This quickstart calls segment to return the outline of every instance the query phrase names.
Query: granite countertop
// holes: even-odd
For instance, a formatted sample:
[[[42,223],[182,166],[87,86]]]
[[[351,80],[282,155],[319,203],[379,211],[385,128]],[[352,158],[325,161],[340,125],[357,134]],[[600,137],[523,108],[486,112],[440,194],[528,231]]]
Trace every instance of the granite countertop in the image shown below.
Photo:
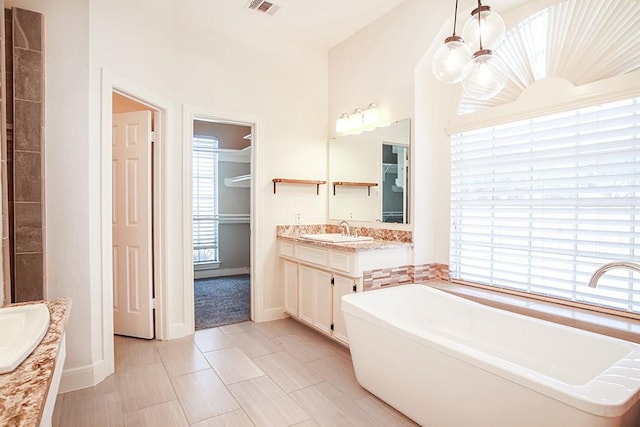
[[[337,243],[327,242],[299,237],[285,236],[278,236],[278,239],[291,241],[295,243],[302,243],[322,247],[347,251],[354,252],[374,250],[385,249],[397,247],[413,247],[413,243],[408,243],[395,241],[379,240],[374,240],[355,242],[346,242]]]
[[[44,302],[50,313],[50,322],[48,330],[41,342],[36,348],[14,371],[0,375],[0,426],[35,426],[39,425],[56,362],[60,343],[69,314],[71,306],[71,300],[67,298],[45,301],[37,301],[15,305],[34,304]]]
[[[278,239],[287,240],[296,243],[301,243],[315,246],[354,252],[386,249],[398,247],[413,247],[412,237],[412,233],[400,230],[376,229],[361,227],[352,227],[352,230],[356,232],[361,236],[369,236],[374,238],[374,240],[355,242],[345,242],[337,243],[314,240],[301,237],[304,234],[331,233],[339,233],[341,228],[334,225],[297,225],[293,226],[278,226],[276,234]]]

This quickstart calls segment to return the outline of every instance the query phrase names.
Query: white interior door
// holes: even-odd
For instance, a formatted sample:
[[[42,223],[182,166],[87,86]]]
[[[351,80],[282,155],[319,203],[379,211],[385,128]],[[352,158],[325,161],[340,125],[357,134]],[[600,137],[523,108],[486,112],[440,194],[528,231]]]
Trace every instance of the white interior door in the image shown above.
[[[113,250],[114,330],[116,334],[149,339],[154,338],[152,298],[152,249],[151,215],[152,211],[151,142],[151,112],[147,111],[113,114],[112,145],[113,167],[112,171],[113,211]]]

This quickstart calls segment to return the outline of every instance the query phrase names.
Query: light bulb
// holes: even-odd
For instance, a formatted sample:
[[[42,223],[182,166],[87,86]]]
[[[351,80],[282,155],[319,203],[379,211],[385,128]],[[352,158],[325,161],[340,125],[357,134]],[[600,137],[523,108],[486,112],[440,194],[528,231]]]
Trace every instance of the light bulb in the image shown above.
[[[480,42],[479,34],[481,30],[482,48],[488,48],[495,47],[495,43],[505,34],[505,25],[501,16],[497,13],[491,10],[490,6],[483,5],[472,11],[471,16],[465,24],[462,32],[462,36],[467,43],[474,49],[480,49]],[[480,22],[478,22],[478,13],[480,13]]]
[[[363,115],[363,123],[366,125],[372,125],[377,123],[379,118],[378,108],[377,108],[376,104],[372,103],[368,105],[368,106],[363,112],[362,117]]]
[[[345,132],[349,130],[349,119],[346,113],[342,113],[340,117],[337,119],[336,124],[336,131],[337,133],[341,133]]]
[[[349,116],[349,129],[353,130],[358,129],[362,126],[363,120],[363,115],[361,110],[359,109],[355,109],[353,113]]]
[[[464,73],[472,55],[471,49],[466,45],[461,37],[453,35],[445,39],[445,43],[435,52],[432,62],[432,69],[433,73],[437,79],[445,83],[456,83],[461,81],[464,77]]]
[[[469,65],[463,83],[465,94],[475,99],[488,99],[498,94],[505,87],[507,80],[507,71],[506,67],[500,58],[496,57],[491,50],[487,49],[477,51],[473,56],[473,58]]]

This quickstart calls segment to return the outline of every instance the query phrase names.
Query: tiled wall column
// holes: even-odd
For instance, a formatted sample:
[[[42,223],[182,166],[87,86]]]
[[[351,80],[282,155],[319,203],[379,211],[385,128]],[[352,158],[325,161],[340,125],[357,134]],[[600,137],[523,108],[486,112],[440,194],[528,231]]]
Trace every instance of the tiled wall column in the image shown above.
[[[43,16],[38,13],[15,8],[12,10],[13,60],[13,203],[14,297],[15,302],[43,299],[45,295],[44,220],[44,183],[43,179],[44,151],[43,137],[44,133],[44,65],[43,42]]]
[[[7,164],[8,158],[6,117],[7,97],[6,70],[5,49],[6,38],[5,33],[5,27],[4,0],[0,0],[0,12],[2,12],[0,19],[0,98],[0,171],[1,192],[2,196],[1,203],[2,221],[0,230],[1,234],[0,250],[2,251],[2,262],[1,266],[2,270],[3,298],[0,302],[1,305],[11,302],[11,286],[9,236],[9,222],[8,189],[8,168]]]

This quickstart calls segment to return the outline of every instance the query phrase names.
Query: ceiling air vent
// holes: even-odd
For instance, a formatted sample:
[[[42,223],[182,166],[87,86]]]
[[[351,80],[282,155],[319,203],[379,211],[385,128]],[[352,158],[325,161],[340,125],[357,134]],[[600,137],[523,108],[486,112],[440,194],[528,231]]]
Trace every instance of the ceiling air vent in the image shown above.
[[[273,15],[280,7],[279,6],[264,0],[252,0],[248,3],[247,7],[258,12],[264,13],[269,15]]]

